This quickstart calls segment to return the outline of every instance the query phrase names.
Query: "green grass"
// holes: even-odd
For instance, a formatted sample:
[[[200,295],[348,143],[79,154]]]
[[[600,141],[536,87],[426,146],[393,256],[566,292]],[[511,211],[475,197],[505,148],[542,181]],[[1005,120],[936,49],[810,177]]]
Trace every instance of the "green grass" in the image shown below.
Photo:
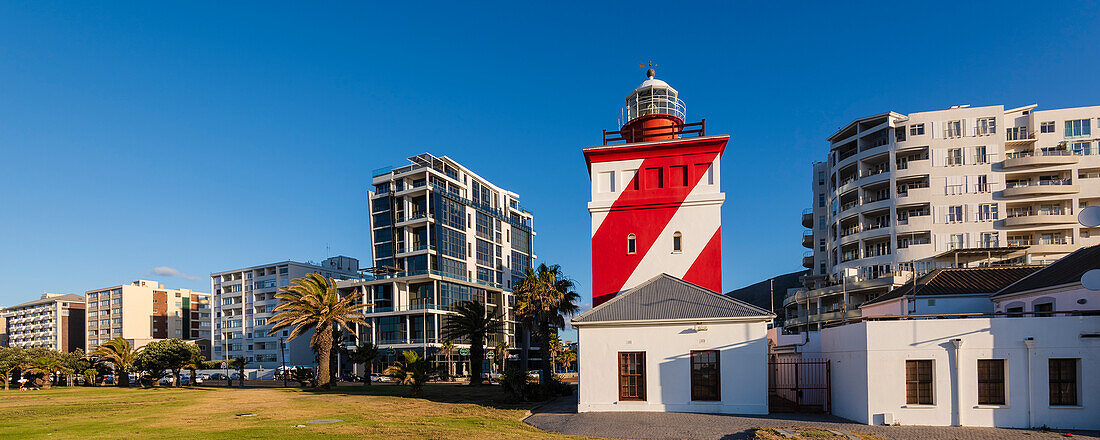
[[[454,385],[428,385],[423,398],[408,398],[408,387],[388,385],[376,386],[345,386],[332,391],[318,392],[299,389],[262,388],[233,389],[209,387],[185,388],[121,389],[114,387],[61,387],[40,391],[0,391],[0,438],[92,439],[97,438],[172,439],[231,438],[239,439],[284,438],[304,439],[413,438],[470,440],[490,436],[495,439],[570,438],[537,430],[519,421],[530,405],[509,403],[498,386],[473,387]],[[343,419],[340,423],[310,425],[307,421],[318,419]],[[256,416],[238,417],[240,413],[252,413]]]

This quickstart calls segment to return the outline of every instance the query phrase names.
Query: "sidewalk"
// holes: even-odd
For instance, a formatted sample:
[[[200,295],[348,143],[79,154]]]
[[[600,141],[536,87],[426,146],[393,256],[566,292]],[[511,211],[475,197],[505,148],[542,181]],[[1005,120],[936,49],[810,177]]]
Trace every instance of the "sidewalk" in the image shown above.
[[[739,416],[679,413],[626,412],[577,414],[576,409],[576,396],[562,398],[534,410],[524,422],[539,429],[565,434],[595,437],[641,439],[749,439],[753,429],[763,427],[816,427],[870,434],[888,439],[958,439],[962,440],[979,439],[1027,439],[1031,440],[1065,438],[1060,432],[1045,433],[1032,430],[972,427],[890,426],[874,426],[858,424],[830,415],[808,414],[775,414],[764,416]],[[1100,438],[1100,432],[1071,431],[1074,438]]]

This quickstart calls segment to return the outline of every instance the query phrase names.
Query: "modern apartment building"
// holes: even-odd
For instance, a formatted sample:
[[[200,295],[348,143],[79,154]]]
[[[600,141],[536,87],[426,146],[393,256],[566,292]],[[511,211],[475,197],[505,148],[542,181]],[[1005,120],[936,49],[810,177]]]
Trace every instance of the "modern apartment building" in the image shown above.
[[[39,347],[66,352],[79,348],[84,348],[84,330],[85,310],[84,297],[73,294],[44,293],[40,299],[4,308],[0,312],[3,316],[7,342],[6,346],[27,348]]]
[[[119,337],[129,340],[137,348],[155,340],[171,338],[196,341],[205,356],[210,356],[210,293],[193,292],[189,289],[168,289],[156,281],[136,280],[129,284],[89,290],[85,295],[87,307],[87,351],[91,351],[108,340]]]
[[[502,341],[517,348],[512,290],[530,267],[534,258],[533,247],[532,214],[521,206],[518,195],[495,185],[452,159],[426,153],[408,158],[410,164],[397,168],[382,168],[373,172],[373,190],[368,192],[373,250],[373,266],[367,275],[353,282],[341,283],[342,288],[359,293],[373,306],[366,311],[369,327],[361,329],[360,337],[383,347],[383,360],[393,354],[384,349],[428,351],[444,342],[441,330],[446,317],[457,302],[475,300],[486,304],[489,314],[501,314],[505,322],[500,332],[488,336],[486,344],[489,348]],[[456,352],[450,359],[458,362],[462,357]]]
[[[213,308],[212,325],[214,329],[212,345],[214,359],[245,358],[248,362],[248,368],[273,369],[284,364],[288,366],[311,366],[317,364],[308,342],[313,332],[304,334],[289,342],[284,342],[290,331],[286,330],[276,335],[269,335],[272,326],[268,322],[279,301],[275,296],[281,287],[289,286],[291,280],[303,277],[311,273],[318,273],[329,278],[342,279],[358,277],[359,261],[342,255],[323,260],[320,264],[285,261],[219,272],[210,274]],[[281,339],[286,345],[285,349],[280,349]]]
[[[812,165],[813,206],[802,213],[803,245],[810,249],[803,255],[803,265],[812,271],[803,288],[790,290],[785,300],[788,329],[802,329],[859,318],[858,306],[913,277],[937,268],[1019,263],[1046,264],[1085,246],[1100,243],[1100,230],[1079,225],[1075,215],[1080,208],[1100,203],[1100,106],[1039,111],[1033,105],[1005,110],[1003,106],[961,107],[905,115],[889,112],[854,120],[829,137],[830,149],[826,160]]]

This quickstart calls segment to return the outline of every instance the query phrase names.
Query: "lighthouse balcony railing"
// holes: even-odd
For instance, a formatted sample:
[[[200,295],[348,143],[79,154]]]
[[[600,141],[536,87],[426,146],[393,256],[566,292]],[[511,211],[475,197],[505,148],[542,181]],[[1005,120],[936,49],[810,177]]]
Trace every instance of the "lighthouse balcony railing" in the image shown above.
[[[706,136],[705,131],[705,118],[698,122],[694,123],[676,124],[669,126],[647,127],[632,127],[628,130],[611,131],[603,130],[603,145],[607,145],[618,142],[628,142],[632,139],[644,139],[650,136],[672,135],[676,138],[680,138],[685,136],[692,137],[699,137]]]

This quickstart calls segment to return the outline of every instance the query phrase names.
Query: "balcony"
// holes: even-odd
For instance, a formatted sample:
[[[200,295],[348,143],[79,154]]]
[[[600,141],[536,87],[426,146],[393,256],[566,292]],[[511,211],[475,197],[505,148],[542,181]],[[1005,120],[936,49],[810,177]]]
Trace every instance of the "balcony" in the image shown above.
[[[802,263],[803,267],[808,268],[814,268],[814,258],[813,251],[808,251],[803,254]]]
[[[1011,215],[1004,220],[1004,226],[1011,227],[1039,225],[1060,224],[1064,224],[1068,223],[1072,224],[1077,222],[1076,216],[1062,213],[1065,211],[1058,211],[1058,212],[1043,214],[1045,213],[1035,214],[1029,212],[1016,215]]]
[[[1008,169],[1021,167],[1036,166],[1068,165],[1077,163],[1081,157],[1073,155],[1067,150],[1055,150],[1041,151],[1030,151],[1007,154],[1002,168]]]
[[[812,230],[810,231],[804,231],[802,238],[802,245],[807,248],[814,249],[814,234]]]
[[[1026,127],[1011,127],[1006,130],[1006,144],[1011,145],[1028,143],[1036,141],[1036,136],[1033,131],[1029,132]]]
[[[1025,196],[1048,195],[1075,194],[1080,192],[1080,187],[1071,183],[1069,178],[1064,180],[1044,180],[1036,182],[1015,183],[1003,190],[1003,197],[1015,197]]]
[[[803,227],[812,228],[814,224],[813,208],[807,208],[802,211],[802,219],[801,219]]]

